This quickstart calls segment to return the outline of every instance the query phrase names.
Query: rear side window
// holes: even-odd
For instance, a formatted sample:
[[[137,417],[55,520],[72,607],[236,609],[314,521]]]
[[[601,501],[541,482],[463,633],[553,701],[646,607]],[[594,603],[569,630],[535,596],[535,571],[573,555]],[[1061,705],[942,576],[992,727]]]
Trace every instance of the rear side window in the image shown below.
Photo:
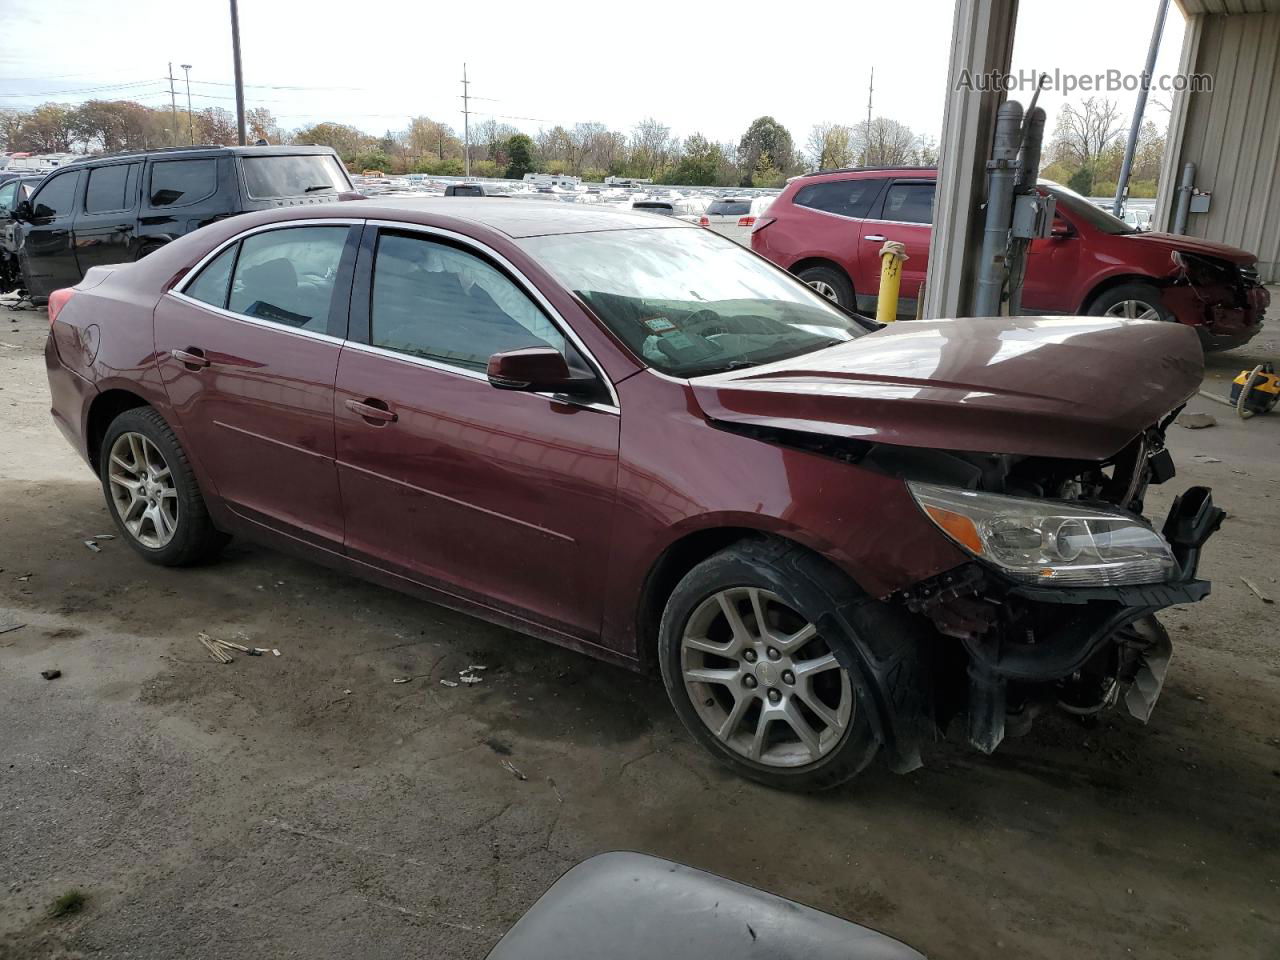
[[[863,178],[857,179],[832,181],[805,186],[796,193],[792,202],[796,205],[848,217],[862,218],[866,215],[885,180]]]
[[[32,199],[33,215],[37,218],[54,218],[71,213],[79,174],[78,171],[58,175],[46,180]]]
[[[751,200],[717,200],[712,202],[706,211],[708,215],[743,216],[751,212]]]
[[[933,206],[935,194],[935,185],[931,183],[899,183],[891,186],[886,194],[881,220],[909,223],[931,224],[933,217]]]
[[[155,207],[168,206],[186,206],[211,196],[217,188],[216,159],[210,158],[154,162],[151,166],[149,194],[151,205]]]
[[[136,198],[136,177],[140,164],[117,164],[90,169],[85,198],[85,213],[99,213],[125,210],[132,207]]]
[[[270,156],[243,157],[241,162],[248,195],[255,199],[275,199],[347,191],[349,186],[336,158],[329,155],[274,155]]]
[[[324,333],[327,328],[329,311],[339,265],[348,235],[348,226],[332,226],[284,228],[249,236],[242,241],[228,300],[228,310],[296,328]]]
[[[387,234],[380,237],[375,258],[370,315],[372,345],[472,370],[483,371],[491,354],[519,348],[549,346],[565,353],[565,339],[535,304],[507,276],[477,256],[425,238]]]
[[[232,244],[207,265],[196,278],[184,291],[185,295],[220,308],[226,308],[232,272],[239,244]]]

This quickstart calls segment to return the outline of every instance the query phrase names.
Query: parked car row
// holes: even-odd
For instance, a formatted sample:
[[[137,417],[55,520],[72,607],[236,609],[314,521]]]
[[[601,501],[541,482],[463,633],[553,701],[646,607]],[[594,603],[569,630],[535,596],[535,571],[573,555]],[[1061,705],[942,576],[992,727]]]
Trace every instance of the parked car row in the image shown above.
[[[1040,189],[1058,200],[1052,236],[1031,242],[1022,294],[1023,311],[1031,314],[1092,315],[1177,321],[1196,328],[1206,349],[1223,349],[1247,343],[1260,329],[1271,296],[1258,280],[1255,255],[1231,246],[1180,235],[1141,232],[1065,187],[1044,181]],[[912,317],[928,269],[937,169],[905,167],[837,170],[793,179],[753,227],[752,249],[796,274],[843,307],[874,314],[879,290],[881,248],[886,239],[904,243],[908,257],[902,268],[899,317]]]
[[[309,205],[358,196],[337,154],[329,147],[218,147],[210,146],[88,157],[61,166],[41,179],[26,198],[17,197],[4,211],[6,263],[16,262],[19,270],[6,269],[0,293],[23,288],[40,303],[56,289],[73,285],[93,266],[138,260],[167,243],[205,225],[241,213],[280,206]]]
[[[986,753],[1048,706],[1094,714],[1117,701],[1145,720],[1158,694],[1171,644],[1152,611],[1202,599],[1209,586],[1195,576],[1200,549],[1223,517],[1203,487],[1186,491],[1160,529],[1142,516],[1147,488],[1174,475],[1162,432],[1201,381],[1202,350],[1185,326],[1095,318],[1001,317],[880,325],[848,313],[769,261],[681,219],[538,202],[445,198],[272,209],[214,221],[130,265],[90,267],[81,285],[52,291],[46,356],[54,420],[97,475],[120,535],[147,561],[175,566],[205,560],[239,534],[622,665],[660,672],[677,715],[710,752],[745,776],[787,788],[830,787],[859,773],[880,751],[899,772],[919,766],[921,746],[963,714],[970,743]],[[929,203],[915,190],[858,203],[907,223]],[[787,222],[785,207],[760,236]]]

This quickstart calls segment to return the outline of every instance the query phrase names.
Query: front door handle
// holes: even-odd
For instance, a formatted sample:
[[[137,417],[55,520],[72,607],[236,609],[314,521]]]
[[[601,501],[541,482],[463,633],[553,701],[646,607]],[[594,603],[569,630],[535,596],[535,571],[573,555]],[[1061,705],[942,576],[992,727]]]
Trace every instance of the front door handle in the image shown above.
[[[382,425],[388,423],[395,423],[398,419],[398,415],[389,409],[384,402],[372,398],[361,401],[351,398],[344,401],[347,409],[374,425]]]
[[[865,235],[863,240],[878,242],[883,242],[886,240],[885,236],[878,234],[874,234],[870,235]]]
[[[203,351],[195,347],[191,347],[186,350],[176,349],[171,351],[172,356],[190,369],[196,370],[210,366],[210,362],[204,355]]]

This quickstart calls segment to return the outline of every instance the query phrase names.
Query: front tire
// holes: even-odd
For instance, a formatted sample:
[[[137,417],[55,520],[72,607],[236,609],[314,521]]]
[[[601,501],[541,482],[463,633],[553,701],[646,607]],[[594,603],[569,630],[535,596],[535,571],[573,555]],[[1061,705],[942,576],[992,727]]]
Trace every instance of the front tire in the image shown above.
[[[854,777],[871,762],[880,745],[868,712],[874,708],[858,667],[853,642],[839,625],[838,607],[849,598],[832,593],[833,582],[858,590],[821,559],[800,546],[779,541],[764,540],[739,542],[695,566],[674,589],[661,619],[659,657],[663,679],[671,702],[687,729],[710,752],[742,776],[773,787],[795,790],[815,790],[833,787]]]
[[[1167,322],[1176,322],[1174,315],[1162,302],[1160,289],[1150,284],[1142,283],[1127,283],[1105,291],[1090,304],[1088,314],[1098,316],[1105,316],[1120,319],[1137,319]]]
[[[125,540],[148,561],[163,566],[185,566],[207,561],[217,554],[230,538],[214,527],[184,451],[167,423],[153,407],[145,406],[127,410],[116,417],[108,427],[100,451],[99,473],[110,513]]]

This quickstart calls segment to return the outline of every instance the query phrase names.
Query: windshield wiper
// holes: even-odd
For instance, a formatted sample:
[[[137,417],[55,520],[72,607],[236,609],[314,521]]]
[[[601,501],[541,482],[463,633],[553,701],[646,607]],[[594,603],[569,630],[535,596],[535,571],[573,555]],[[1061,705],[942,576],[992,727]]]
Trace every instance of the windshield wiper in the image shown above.
[[[688,377],[709,375],[758,366],[760,362],[741,359],[736,359],[724,363],[699,369],[695,368],[690,371],[686,371],[683,375]]]
[[[315,185],[305,188],[304,193],[308,193],[325,190],[334,190],[335,188],[329,184],[324,184],[322,185]]]

